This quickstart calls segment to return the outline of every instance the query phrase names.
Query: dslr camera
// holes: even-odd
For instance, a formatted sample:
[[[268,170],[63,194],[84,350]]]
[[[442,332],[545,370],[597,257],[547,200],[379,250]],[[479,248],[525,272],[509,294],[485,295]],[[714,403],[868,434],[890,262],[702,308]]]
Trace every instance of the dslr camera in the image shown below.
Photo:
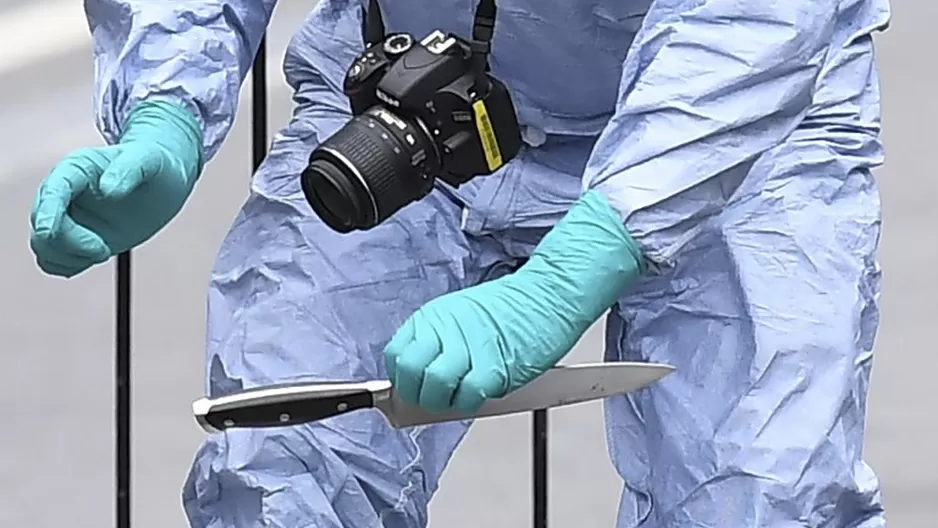
[[[481,0],[476,12],[472,41],[436,30],[419,42],[410,34],[396,33],[385,36],[376,0],[372,0],[365,23],[366,49],[347,70],[343,88],[354,117],[310,154],[308,166],[301,175],[301,190],[315,213],[333,230],[344,233],[373,228],[405,206],[426,196],[434,187],[435,177],[456,187],[479,175],[491,174],[517,155],[523,143],[512,99],[505,85],[489,74],[487,59],[495,16],[494,0]]]

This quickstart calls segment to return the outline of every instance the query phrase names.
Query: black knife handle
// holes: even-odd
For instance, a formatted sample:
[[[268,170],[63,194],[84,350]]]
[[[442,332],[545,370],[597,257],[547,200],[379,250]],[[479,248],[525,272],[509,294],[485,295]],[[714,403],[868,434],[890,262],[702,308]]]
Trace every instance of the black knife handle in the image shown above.
[[[357,389],[338,391],[332,394],[320,394],[313,396],[300,396],[290,399],[264,399],[246,400],[236,404],[228,403],[210,411],[201,418],[215,429],[220,431],[236,427],[245,428],[281,427],[307,423],[362,409],[372,408],[375,402],[372,391]]]

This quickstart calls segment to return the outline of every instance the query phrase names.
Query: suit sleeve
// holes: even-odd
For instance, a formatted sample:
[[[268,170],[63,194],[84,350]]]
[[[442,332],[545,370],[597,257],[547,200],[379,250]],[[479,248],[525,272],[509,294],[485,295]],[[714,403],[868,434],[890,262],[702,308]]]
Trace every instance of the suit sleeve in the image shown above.
[[[616,209],[651,264],[667,264],[686,241],[693,237],[704,219],[718,212],[757,156],[781,143],[798,125],[807,112],[834,33],[838,2],[834,0],[793,0],[785,2],[754,0],[655,0],[624,62],[616,111],[602,133],[588,163],[583,178],[584,190],[596,190]]]
[[[117,142],[128,114],[139,101],[160,99],[174,102],[190,110],[203,127],[205,158],[210,160],[217,152],[230,129],[237,109],[240,90],[271,17],[277,0],[85,0],[85,9],[93,40],[95,60],[95,111],[97,128],[109,143]]]

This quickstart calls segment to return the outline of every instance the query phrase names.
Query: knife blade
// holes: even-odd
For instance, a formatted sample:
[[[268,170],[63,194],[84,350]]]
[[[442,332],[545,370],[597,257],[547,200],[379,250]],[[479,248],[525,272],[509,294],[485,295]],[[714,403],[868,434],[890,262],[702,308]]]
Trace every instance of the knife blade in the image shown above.
[[[570,405],[630,392],[646,387],[675,370],[669,365],[647,363],[617,362],[579,364],[552,368],[525,386],[501,398],[487,400],[477,412],[470,414],[454,412],[432,413],[417,405],[406,404],[399,397],[388,380],[357,382],[306,382],[278,384],[249,389],[216,398],[202,398],[193,403],[193,412],[198,423],[207,432],[215,432],[237,427],[242,428],[280,427],[306,423],[364,409],[375,409],[382,413],[392,427],[399,428],[436,423],[490,417]]]

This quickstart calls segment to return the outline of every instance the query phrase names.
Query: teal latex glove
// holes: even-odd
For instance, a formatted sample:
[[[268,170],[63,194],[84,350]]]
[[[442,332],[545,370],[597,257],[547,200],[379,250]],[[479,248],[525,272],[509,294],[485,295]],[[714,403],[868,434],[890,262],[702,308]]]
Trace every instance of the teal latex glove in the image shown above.
[[[158,232],[180,211],[192,190],[202,168],[202,134],[199,124],[187,110],[167,102],[144,102],[135,108],[128,118],[118,145],[80,149],[68,155],[48,175],[39,188],[32,211],[30,245],[39,266],[45,273],[71,278],[96,264],[105,262],[112,256],[140,245]]]
[[[488,398],[498,398],[526,384],[559,362],[591,325],[603,315],[643,270],[640,250],[624,228],[618,215],[599,194],[591,191],[583,196],[537,246],[528,262],[513,274],[431,300],[409,317],[385,348],[385,361],[389,377],[404,402],[420,405],[433,413],[452,410],[475,412]]]

